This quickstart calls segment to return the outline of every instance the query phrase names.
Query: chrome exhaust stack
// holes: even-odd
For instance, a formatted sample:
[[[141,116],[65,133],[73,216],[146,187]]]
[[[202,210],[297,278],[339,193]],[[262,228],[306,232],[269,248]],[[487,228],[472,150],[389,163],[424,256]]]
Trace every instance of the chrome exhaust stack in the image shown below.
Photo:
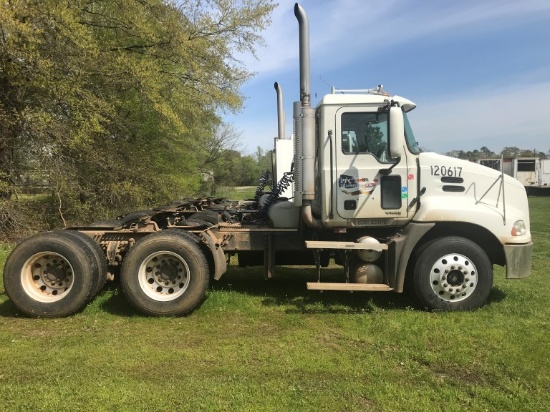
[[[302,207],[302,218],[306,225],[313,228],[322,228],[321,222],[313,218],[311,204],[315,197],[315,109],[311,107],[310,82],[310,58],[309,35],[309,21],[304,9],[296,2],[294,12],[299,24],[299,50],[300,72],[300,102],[296,102],[294,106],[294,119],[295,147],[299,150],[295,150],[295,171],[300,179],[296,179],[294,198],[295,204]]]
[[[294,12],[299,24],[299,52],[300,74],[300,99],[303,107],[311,107],[310,94],[310,61],[309,38],[309,21],[305,11],[297,2],[294,8]]]
[[[274,86],[276,91],[277,99],[277,107],[278,129],[278,139],[285,139],[285,115],[283,105],[283,101],[282,90],[279,84],[275,81]]]

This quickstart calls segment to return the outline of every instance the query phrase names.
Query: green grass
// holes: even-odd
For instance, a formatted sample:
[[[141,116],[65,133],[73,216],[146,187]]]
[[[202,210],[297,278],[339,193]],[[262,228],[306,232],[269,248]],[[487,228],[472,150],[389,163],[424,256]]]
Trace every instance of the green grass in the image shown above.
[[[220,197],[225,197],[232,200],[242,200],[254,198],[255,193],[256,189],[256,186],[244,186],[240,187],[222,187],[217,189],[215,196]]]
[[[531,218],[535,247],[532,276],[522,280],[505,280],[502,268],[495,271],[495,285],[487,305],[472,313],[431,313],[418,310],[406,296],[389,293],[315,293],[305,290],[305,281],[314,277],[311,270],[281,268],[270,282],[263,279],[261,269],[233,269],[211,288],[208,298],[200,308],[187,318],[150,318],[138,316],[115,287],[109,288],[80,313],[68,318],[51,320],[21,318],[0,287],[0,404],[5,411],[127,411],[259,411],[547,411],[550,400],[549,290],[546,275],[550,269],[550,198],[531,198]],[[0,263],[8,252],[0,248]]]

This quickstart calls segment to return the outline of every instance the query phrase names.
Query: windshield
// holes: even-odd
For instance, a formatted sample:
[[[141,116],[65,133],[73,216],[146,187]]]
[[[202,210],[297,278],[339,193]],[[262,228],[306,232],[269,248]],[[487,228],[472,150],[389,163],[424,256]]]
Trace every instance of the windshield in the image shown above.
[[[409,149],[412,154],[418,154],[422,151],[421,150],[414,136],[407,114],[403,112],[405,131],[405,136],[407,144]]]

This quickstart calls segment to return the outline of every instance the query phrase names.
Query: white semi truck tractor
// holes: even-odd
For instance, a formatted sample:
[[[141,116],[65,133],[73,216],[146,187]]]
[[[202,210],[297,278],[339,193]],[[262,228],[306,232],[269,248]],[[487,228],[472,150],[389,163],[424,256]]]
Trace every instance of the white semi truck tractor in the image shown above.
[[[9,255],[4,268],[4,287],[11,301],[24,314],[36,317],[62,317],[78,311],[101,290],[106,281],[119,276],[122,290],[129,303],[144,314],[159,316],[187,315],[205,299],[210,281],[216,281],[227,271],[228,257],[236,255],[241,266],[263,266],[266,277],[273,277],[277,265],[310,265],[317,274],[317,282],[308,282],[304,294],[320,290],[365,292],[388,291],[402,293],[407,285],[424,308],[453,311],[475,309],[486,303],[493,284],[493,265],[506,266],[506,278],[523,278],[530,274],[532,247],[527,196],[520,182],[502,173],[474,163],[419,150],[407,115],[416,105],[404,97],[388,95],[381,87],[364,90],[333,90],[313,108],[310,95],[308,18],[302,7],[296,3],[295,14],[299,23],[300,73],[300,100],[294,103],[294,131],[292,139],[285,139],[281,89],[276,83],[280,136],[276,139],[273,174],[277,183],[268,194],[259,189],[254,200],[196,199],[78,227],[38,234],[19,243]],[[322,269],[332,260],[342,267],[341,278],[325,281]]]

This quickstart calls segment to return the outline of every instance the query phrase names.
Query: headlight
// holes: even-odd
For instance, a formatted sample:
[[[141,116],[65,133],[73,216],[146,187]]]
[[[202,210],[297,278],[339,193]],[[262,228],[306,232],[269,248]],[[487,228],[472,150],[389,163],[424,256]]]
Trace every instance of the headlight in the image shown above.
[[[519,220],[515,222],[514,223],[514,224],[511,232],[512,236],[521,236],[526,234],[527,232],[525,224],[523,220]]]

